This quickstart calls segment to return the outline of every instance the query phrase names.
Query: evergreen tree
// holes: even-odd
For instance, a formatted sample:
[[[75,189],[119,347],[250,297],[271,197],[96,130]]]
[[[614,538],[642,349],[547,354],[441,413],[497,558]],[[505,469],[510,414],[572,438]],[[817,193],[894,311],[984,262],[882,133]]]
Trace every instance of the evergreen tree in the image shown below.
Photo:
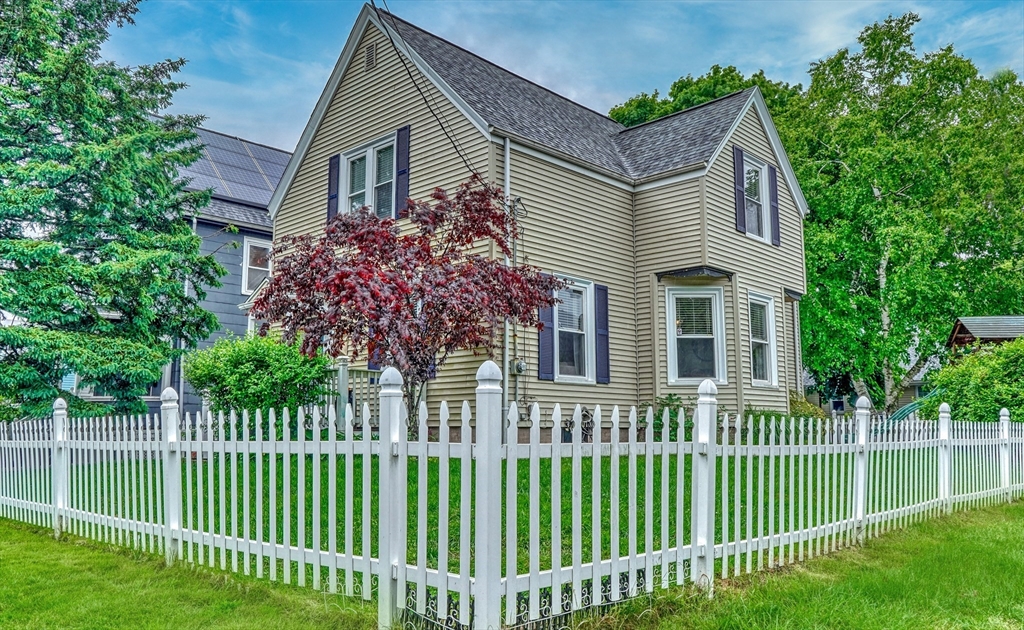
[[[204,286],[215,286],[223,270],[211,256],[200,255],[200,242],[185,217],[209,202],[207,192],[186,192],[177,171],[201,155],[195,131],[200,116],[159,116],[183,84],[171,79],[184,63],[181,59],[130,68],[101,59],[100,49],[112,25],[131,24],[138,0],[7,0],[0,3],[0,307],[7,325],[0,326],[0,396],[10,400],[21,415],[46,414],[58,394],[70,398],[73,409],[84,410],[85,404],[59,389],[64,375],[72,372],[114,398],[114,411],[140,410],[139,398],[175,355],[178,339],[188,348],[216,328],[216,317],[200,307]]]

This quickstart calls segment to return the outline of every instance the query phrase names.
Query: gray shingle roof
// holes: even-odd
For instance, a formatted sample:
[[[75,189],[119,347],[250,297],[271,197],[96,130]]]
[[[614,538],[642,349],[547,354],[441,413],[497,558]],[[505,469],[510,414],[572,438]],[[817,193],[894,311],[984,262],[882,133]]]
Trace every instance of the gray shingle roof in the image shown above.
[[[574,102],[515,74],[393,15],[380,11],[381,18],[398,32],[405,43],[489,125],[628,179],[641,179],[694,163],[708,161],[725,136],[749,95],[749,91],[734,94],[637,127],[627,128],[610,118]]]
[[[199,212],[200,218],[207,218],[234,224],[245,224],[260,227],[264,227],[268,230],[272,230],[272,221],[266,208],[260,208],[216,198],[211,199],[209,204]]]
[[[1024,316],[980,316],[978,317],[960,317],[959,320],[968,331],[975,337],[979,339],[1013,339],[1024,336]]]
[[[193,164],[182,170],[181,175],[192,179],[188,188],[194,190],[213,189],[213,198],[210,204],[201,211],[201,216],[231,222],[240,222],[270,228],[272,224],[266,209],[274,189],[279,182],[290,157],[289,152],[262,145],[207,129],[197,129],[200,140],[205,146],[202,157]]]
[[[754,88],[750,88],[682,111],[645,124],[629,128],[618,134],[617,143],[621,153],[627,157],[632,177],[642,178],[709,160],[741,112]]]

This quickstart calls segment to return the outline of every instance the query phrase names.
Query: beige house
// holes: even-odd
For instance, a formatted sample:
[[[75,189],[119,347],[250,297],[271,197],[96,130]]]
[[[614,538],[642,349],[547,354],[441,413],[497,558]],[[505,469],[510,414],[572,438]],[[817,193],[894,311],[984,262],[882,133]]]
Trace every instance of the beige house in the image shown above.
[[[798,300],[806,292],[802,223],[806,204],[759,90],[753,88],[629,129],[394,16],[367,6],[362,9],[270,204],[275,237],[322,231],[329,214],[365,204],[388,217],[405,197],[424,199],[434,187],[454,188],[476,171],[502,186],[521,210],[524,236],[516,245],[517,259],[572,281],[556,307],[544,313],[545,331],[512,329],[498,350],[511,401],[611,406],[635,404],[673,393],[690,400],[705,377],[717,381],[720,404],[732,411],[747,407],[786,409],[789,391],[802,387]],[[429,401],[471,399],[480,358],[467,352],[449,361],[428,388]],[[507,368],[518,363],[525,367],[519,375]]]

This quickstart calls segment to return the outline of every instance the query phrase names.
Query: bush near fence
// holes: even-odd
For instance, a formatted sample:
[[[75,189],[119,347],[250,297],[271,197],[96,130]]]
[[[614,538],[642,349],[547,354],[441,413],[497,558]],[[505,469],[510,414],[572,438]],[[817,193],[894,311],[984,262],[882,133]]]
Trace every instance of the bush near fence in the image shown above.
[[[180,416],[175,391],[166,390],[160,415],[69,420],[63,400],[55,402],[53,419],[10,424],[0,434],[0,516],[165,554],[168,560],[203,564],[377,601],[379,624],[485,628],[561,626],[577,615],[646,593],[694,582],[710,594],[717,579],[788,564],[832,551],[932,515],[1018,497],[1024,492],[1024,426],[1003,413],[997,423],[954,422],[948,406],[942,406],[938,423],[871,416],[869,401],[861,398],[854,418],[767,418],[718,413],[713,383],[703,383],[693,416],[665,409],[656,430],[654,409],[594,407],[592,422],[610,430],[585,433],[581,408],[526,409],[530,427],[520,436],[517,407],[502,415],[501,371],[490,361],[480,369],[475,405],[420,407],[411,423],[406,416],[398,372],[387,369],[380,381],[378,432],[371,431],[370,405],[337,415],[334,408]],[[305,426],[295,436],[257,429],[281,422]],[[565,435],[542,440],[541,423],[568,427]],[[444,428],[434,438],[425,428],[436,421]]]
[[[957,414],[961,419],[978,422],[994,422],[1001,408],[1007,408],[1015,419],[1024,417],[1024,336],[1015,340],[1000,344],[978,345],[961,350],[949,363],[928,377],[931,387],[943,389],[942,399],[957,401]],[[932,419],[937,418],[940,401],[935,398],[923,402],[920,412],[924,417]]]

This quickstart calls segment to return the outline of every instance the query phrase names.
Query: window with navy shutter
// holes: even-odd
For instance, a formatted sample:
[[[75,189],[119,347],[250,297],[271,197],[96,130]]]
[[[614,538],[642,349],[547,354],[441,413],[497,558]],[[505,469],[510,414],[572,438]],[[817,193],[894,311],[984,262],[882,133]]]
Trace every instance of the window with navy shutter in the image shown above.
[[[539,334],[539,361],[538,374],[540,379],[571,383],[607,383],[610,379],[608,350],[607,287],[580,278],[563,278],[568,283],[555,293],[556,303],[551,309],[541,309],[538,316],[544,327]]]
[[[328,175],[327,221],[331,220],[337,215],[338,209],[339,180],[340,168],[340,155],[336,155],[329,158]]]
[[[397,130],[396,137],[396,167],[395,190],[395,218],[404,217],[409,195],[410,129],[408,125]]]
[[[754,238],[776,246],[780,245],[777,186],[777,172],[775,167],[746,152],[738,146],[733,146],[736,230]]]

